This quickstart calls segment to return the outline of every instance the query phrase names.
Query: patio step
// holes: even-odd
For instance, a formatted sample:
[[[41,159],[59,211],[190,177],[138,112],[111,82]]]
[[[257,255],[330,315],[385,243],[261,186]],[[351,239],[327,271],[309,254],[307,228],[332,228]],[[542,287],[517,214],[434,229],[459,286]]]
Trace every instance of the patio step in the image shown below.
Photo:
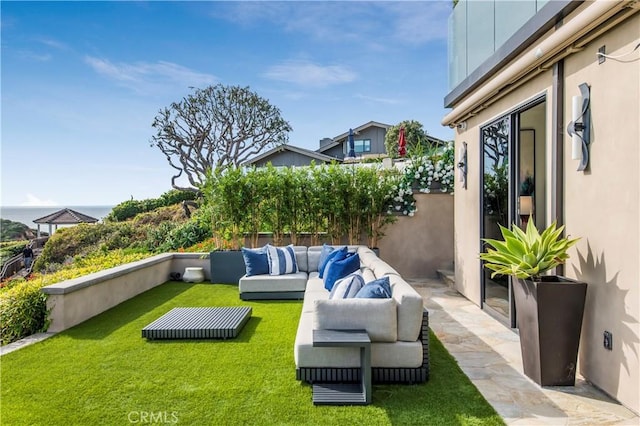
[[[439,277],[447,286],[451,288],[455,288],[455,274],[453,270],[443,269],[439,269],[438,268],[437,273]]]

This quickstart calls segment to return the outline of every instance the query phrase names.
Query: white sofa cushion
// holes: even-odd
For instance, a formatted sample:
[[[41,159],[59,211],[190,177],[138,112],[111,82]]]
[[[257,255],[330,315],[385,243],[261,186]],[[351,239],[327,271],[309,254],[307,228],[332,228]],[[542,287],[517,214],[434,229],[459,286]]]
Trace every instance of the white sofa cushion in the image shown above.
[[[314,271],[318,272],[318,268],[322,246],[311,246],[307,248],[308,268],[308,272]]]
[[[371,269],[365,266],[364,266],[362,267],[361,268],[361,272],[365,282],[366,283],[373,281],[377,278]]]
[[[296,272],[298,273],[275,276],[267,275],[243,276],[239,281],[239,293],[262,292],[276,292],[299,291],[305,291],[307,283],[308,276],[306,272]]]
[[[363,329],[367,331],[372,342],[395,342],[397,338],[397,314],[395,298],[389,299],[351,299],[315,300],[315,308],[313,314],[313,329]]]
[[[298,270],[309,273],[310,272],[308,264],[308,255],[306,246],[294,246],[293,248],[295,253]]]
[[[417,340],[421,329],[423,312],[423,299],[403,278],[397,275],[388,275],[392,290],[392,297],[397,303],[398,340],[412,342]]]
[[[318,272],[311,272],[308,279],[304,297],[303,306],[303,312],[307,312],[312,313],[315,308],[315,300],[328,300],[329,296],[329,292],[324,288],[323,280],[318,277]]]
[[[296,367],[318,367],[323,368],[360,367],[360,355],[359,348],[331,347],[313,347],[312,337],[313,321],[313,312],[305,312],[301,315],[295,342],[296,342],[294,353]],[[422,365],[423,349],[421,341],[411,342],[403,342],[399,341],[394,343],[371,343],[371,367],[402,368],[417,368]]]

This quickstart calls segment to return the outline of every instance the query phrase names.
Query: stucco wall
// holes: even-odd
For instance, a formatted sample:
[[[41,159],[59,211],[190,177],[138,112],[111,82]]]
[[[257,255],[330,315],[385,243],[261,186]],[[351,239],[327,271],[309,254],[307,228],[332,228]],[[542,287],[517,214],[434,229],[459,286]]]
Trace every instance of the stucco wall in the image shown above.
[[[637,413],[640,412],[640,325],[640,77],[640,64],[637,51],[622,62],[609,59],[599,66],[596,54],[599,47],[606,46],[607,54],[615,56],[632,51],[640,38],[640,14],[636,14],[613,30],[606,32],[564,60],[564,122],[559,125],[565,130],[571,117],[571,97],[579,94],[578,84],[585,82],[591,86],[592,142],[590,149],[590,168],[585,172],[576,172],[578,163],[571,159],[571,139],[564,133],[563,217],[568,235],[583,238],[570,252],[571,257],[565,268],[565,275],[587,282],[588,288],[579,358],[579,371],[587,379]],[[480,264],[478,258],[480,231],[480,158],[481,152],[479,127],[505,114],[533,97],[545,93],[547,101],[546,144],[546,224],[552,221],[550,206],[554,192],[552,186],[553,174],[551,146],[552,124],[552,74],[550,70],[529,81],[468,120],[466,131],[456,131],[456,159],[465,140],[468,144],[468,189],[464,191],[456,181],[455,214],[455,268],[457,289],[476,304],[480,304]],[[605,330],[613,332],[613,351],[604,350],[602,334]]]
[[[209,260],[203,257],[201,253],[167,253],[109,269],[78,278],[43,287],[42,291],[47,295],[47,307],[50,312],[49,317],[51,322],[47,332],[59,332],[65,330],[105,311],[141,293],[168,281],[170,272],[179,272],[182,276],[185,267],[192,266],[203,267],[206,277],[210,277]]]
[[[579,361],[581,371],[588,379],[635,411],[640,412],[640,368],[639,364],[640,344],[640,217],[640,64],[638,52],[623,59],[636,59],[629,62],[620,62],[609,59],[599,65],[595,54],[600,46],[606,46],[607,53],[614,56],[632,51],[640,38],[640,13],[632,19],[586,46],[584,50],[565,60],[565,118],[571,115],[571,97],[579,94],[578,84],[585,82],[591,86],[592,142],[590,149],[590,168],[585,172],[576,172],[577,162],[571,160],[570,143],[565,144],[565,217],[568,234],[582,238],[571,254],[565,274],[589,283]],[[613,351],[604,350],[602,334],[605,330],[613,332]]]
[[[415,193],[417,211],[413,217],[400,216],[395,223],[390,225],[384,230],[385,236],[379,241],[380,257],[392,266],[405,278],[412,278],[435,277],[438,269],[451,269],[453,265],[454,241],[453,235],[454,221],[454,197],[450,194],[431,194]]]

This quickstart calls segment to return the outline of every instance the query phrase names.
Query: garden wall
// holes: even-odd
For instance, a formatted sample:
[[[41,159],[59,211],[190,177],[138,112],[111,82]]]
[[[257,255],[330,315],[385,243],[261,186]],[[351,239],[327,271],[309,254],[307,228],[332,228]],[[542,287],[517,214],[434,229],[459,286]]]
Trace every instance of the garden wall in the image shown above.
[[[170,273],[174,272],[183,274],[186,266],[203,267],[206,278],[210,277],[209,259],[197,253],[168,253],[116,267],[74,279],[50,285],[42,288],[42,292],[47,294],[47,308],[50,312],[49,317],[51,322],[47,332],[60,332],[80,323],[113,307],[135,296],[170,280]]]
[[[454,195],[447,193],[414,193],[417,209],[413,217],[405,216],[399,216],[396,222],[385,227],[384,232],[385,236],[379,241],[380,257],[392,266],[405,278],[422,278],[437,277],[437,269],[453,269],[454,249]]]

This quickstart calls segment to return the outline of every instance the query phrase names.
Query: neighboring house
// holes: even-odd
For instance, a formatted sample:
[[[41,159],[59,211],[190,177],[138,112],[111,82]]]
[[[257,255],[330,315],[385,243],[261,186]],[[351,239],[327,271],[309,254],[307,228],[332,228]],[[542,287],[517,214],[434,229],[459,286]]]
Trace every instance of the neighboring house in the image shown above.
[[[640,82],[640,2],[599,0],[589,2],[524,0],[516,2],[459,0],[450,20],[450,90],[444,104],[452,109],[441,122],[456,129],[456,160],[467,147],[467,188],[459,181],[455,190],[455,283],[458,291],[509,326],[516,327],[509,279],[496,284],[483,269],[477,254],[484,249],[480,239],[495,237],[498,224],[521,223],[519,216],[527,214],[523,197],[528,197],[536,225],[542,229],[556,219],[566,226],[566,234],[582,239],[570,252],[571,258],[560,273],[588,283],[578,369],[586,379],[638,414],[640,410]],[[590,88],[590,141],[586,170],[577,171],[580,162],[573,160],[572,139],[567,133],[568,124],[579,116],[580,102],[572,106],[583,82]],[[603,348],[603,331],[613,332],[613,350]],[[580,154],[581,145],[576,145],[575,154]]]
[[[270,163],[274,166],[309,166],[313,161],[317,164],[329,163],[333,161],[338,161],[336,158],[313,151],[298,147],[289,144],[285,144],[274,148],[243,163],[244,166],[250,166],[263,167]]]
[[[352,129],[354,137],[354,150],[357,157],[365,156],[363,157],[381,156],[386,155],[386,151],[384,142],[387,129],[392,126],[385,124],[371,121],[362,125]],[[320,146],[317,152],[337,158],[344,159],[347,155],[349,151],[349,146],[348,142],[349,130],[331,139],[327,138],[320,140]]]
[[[274,148],[247,161],[243,165],[247,166],[251,165],[260,167],[270,163],[274,166],[307,166],[313,161],[317,164],[335,161],[342,162],[349,152],[349,145],[348,140],[349,130],[333,138],[321,138],[318,150],[313,151],[287,144]],[[375,158],[387,156],[385,145],[385,136],[390,125],[373,121],[371,121],[353,129],[354,139],[354,151],[357,158]],[[429,143],[441,146],[446,142],[431,136],[427,136]]]

